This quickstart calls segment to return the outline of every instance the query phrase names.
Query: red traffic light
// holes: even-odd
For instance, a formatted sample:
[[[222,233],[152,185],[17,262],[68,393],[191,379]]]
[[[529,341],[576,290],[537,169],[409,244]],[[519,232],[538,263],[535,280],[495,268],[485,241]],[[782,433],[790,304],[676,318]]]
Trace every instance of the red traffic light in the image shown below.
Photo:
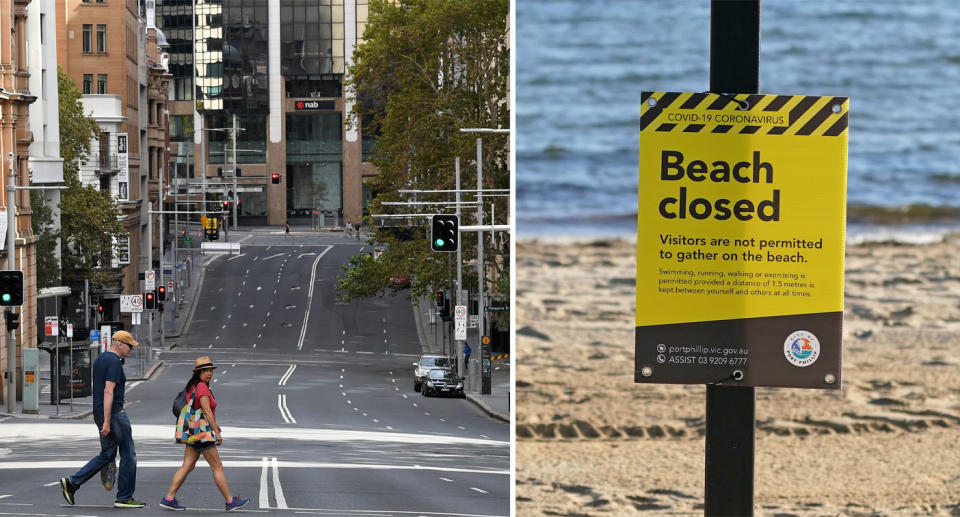
[[[439,290],[436,294],[436,303],[438,307],[443,307],[444,303],[444,292]]]
[[[271,180],[273,184],[279,184],[280,182],[280,174],[275,172],[271,174]]]
[[[99,304],[97,309],[98,311],[98,313],[102,314],[104,311],[104,306],[101,304]]]
[[[158,301],[162,302],[166,300],[166,286],[160,285],[157,290],[157,295]]]

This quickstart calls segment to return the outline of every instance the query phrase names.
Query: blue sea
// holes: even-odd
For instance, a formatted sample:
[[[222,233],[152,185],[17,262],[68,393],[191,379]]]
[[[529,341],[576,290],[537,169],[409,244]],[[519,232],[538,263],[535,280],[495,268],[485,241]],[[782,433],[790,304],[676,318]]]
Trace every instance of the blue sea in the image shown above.
[[[640,91],[706,91],[709,87],[710,0],[516,0],[517,231],[521,238],[560,237],[635,236],[636,227]],[[850,96],[848,179],[848,240],[888,236],[904,240],[933,239],[960,229],[960,2],[949,0],[905,2],[901,0],[764,0],[761,4],[760,93]]]

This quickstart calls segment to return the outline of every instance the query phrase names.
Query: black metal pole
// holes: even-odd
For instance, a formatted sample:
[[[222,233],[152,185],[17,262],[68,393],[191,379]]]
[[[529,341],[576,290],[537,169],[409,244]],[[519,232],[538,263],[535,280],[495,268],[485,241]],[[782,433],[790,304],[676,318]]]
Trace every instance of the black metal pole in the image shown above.
[[[755,419],[755,389],[751,387],[708,385],[706,396],[705,493],[704,514],[708,516],[753,516]],[[760,0],[711,0],[711,28],[710,91],[716,93],[757,93],[759,89],[760,11]]]

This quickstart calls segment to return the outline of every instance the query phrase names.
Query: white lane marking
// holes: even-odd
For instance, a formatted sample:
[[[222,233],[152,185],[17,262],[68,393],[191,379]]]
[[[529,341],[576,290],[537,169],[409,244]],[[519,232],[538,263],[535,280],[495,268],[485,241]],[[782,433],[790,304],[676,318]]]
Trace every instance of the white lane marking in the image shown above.
[[[230,261],[244,256],[247,254],[240,254],[226,260]],[[249,270],[247,270],[247,273],[249,273]]]
[[[308,299],[301,333],[298,345],[298,350],[302,349],[303,344],[306,334],[310,310],[312,306],[315,285],[317,273],[317,265],[324,255],[334,247],[331,245],[318,255],[312,266],[312,270],[310,284],[310,288],[308,292]]]
[[[280,461],[278,465],[285,468],[332,469],[383,470],[413,470],[477,474],[488,474],[510,476],[511,470],[472,469],[452,467],[392,464],[340,463],[308,462]],[[41,469],[61,470],[66,469],[78,469],[84,466],[88,459],[73,461],[31,461],[4,463],[0,462],[0,470]],[[137,468],[151,468],[176,469],[182,465],[182,459],[174,460],[138,460]],[[230,468],[255,468],[261,466],[261,462],[257,460],[222,460],[223,466]],[[267,440],[276,438],[276,434],[265,435],[259,439]],[[169,441],[169,429],[166,430],[164,439],[165,443]],[[205,462],[198,462],[196,467],[209,467]],[[396,433],[381,432],[385,435],[392,435]],[[230,436],[235,437],[235,433],[231,432]],[[273,433],[277,430],[266,430]]]
[[[245,279],[242,283],[242,286],[245,286],[246,282],[246,281]]]
[[[269,498],[267,481],[268,457],[262,457],[262,463],[260,481],[259,504],[259,508],[269,508]]]
[[[299,259],[304,257],[305,256],[313,256],[317,254],[313,252],[309,252],[311,253],[304,253],[300,254],[297,258]]]
[[[286,385],[286,383],[289,379],[293,372],[297,366],[296,364],[292,364],[281,378],[278,385],[282,386]]]
[[[271,458],[275,496],[277,503],[277,508],[283,509],[287,509],[288,507],[286,503],[280,483],[278,469],[278,461],[276,457]]]
[[[263,287],[259,286],[257,287],[257,291],[259,291],[263,289],[261,288]]]
[[[216,308],[215,306],[211,306],[210,309],[210,311],[214,311]]]
[[[13,496],[11,495],[0,495],[0,499],[11,497]],[[49,485],[44,485],[47,486],[51,486]],[[57,484],[59,483],[55,483],[53,484]]]
[[[60,483],[58,482],[51,482],[53,483],[44,484],[43,486],[47,487],[57,485]]]
[[[488,492],[484,490],[474,487],[470,487],[470,489],[480,493],[487,494]]]
[[[280,410],[281,415],[284,419],[286,423],[296,423],[296,420],[292,416],[287,406],[286,394],[279,394],[278,397],[278,406]]]
[[[442,477],[441,477],[438,479],[448,482],[453,482],[453,480],[448,478]]]
[[[486,439],[489,439],[489,437],[485,435],[483,435],[481,434],[480,436]]]
[[[266,257],[262,260],[269,260],[276,257],[283,256],[284,254],[285,253],[282,253],[273,255]]]
[[[374,352],[366,351],[357,351],[354,353],[361,354],[370,355],[374,354]]]

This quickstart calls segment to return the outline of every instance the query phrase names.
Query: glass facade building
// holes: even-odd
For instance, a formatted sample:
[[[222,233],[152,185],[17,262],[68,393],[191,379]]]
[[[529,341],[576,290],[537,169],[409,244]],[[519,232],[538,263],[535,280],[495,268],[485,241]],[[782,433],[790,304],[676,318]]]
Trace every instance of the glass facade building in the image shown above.
[[[367,0],[156,0],[157,26],[164,32],[170,45],[171,98],[175,100],[171,115],[171,167],[182,177],[196,177],[205,168],[209,192],[232,197],[233,169],[243,169],[237,180],[241,222],[276,224],[300,217],[309,222],[312,211],[322,210],[328,218],[342,224],[359,221],[368,198],[362,181],[377,173],[367,161],[372,141],[365,142],[347,121],[351,100],[344,96],[343,80],[351,55],[367,21]],[[198,151],[200,134],[205,138],[205,166],[188,167]],[[235,154],[230,131],[235,115],[238,123]],[[281,174],[281,185],[274,185],[268,180],[273,171]],[[192,118],[195,106],[202,119],[203,132]]]

